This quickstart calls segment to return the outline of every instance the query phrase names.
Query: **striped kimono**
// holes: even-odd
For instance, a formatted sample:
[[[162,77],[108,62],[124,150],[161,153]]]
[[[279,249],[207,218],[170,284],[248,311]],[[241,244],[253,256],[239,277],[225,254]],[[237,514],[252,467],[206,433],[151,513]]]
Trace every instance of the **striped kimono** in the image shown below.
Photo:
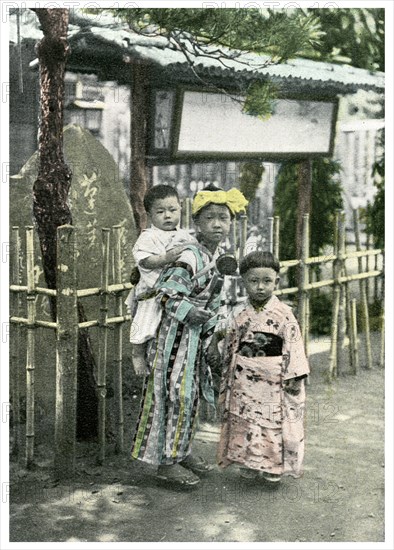
[[[214,395],[210,370],[204,359],[204,354],[216,324],[220,300],[221,280],[216,269],[214,259],[207,249],[201,246],[190,245],[182,254],[176,263],[164,270],[156,286],[163,309],[162,319],[155,338],[149,341],[147,353],[148,373],[145,379],[140,413],[132,446],[132,458],[156,465],[170,465],[184,460],[189,453],[196,428],[200,395],[212,404]],[[213,312],[210,320],[201,326],[184,323],[184,319],[193,306],[205,307]]]
[[[225,467],[233,463],[252,469],[272,474],[301,476],[304,453],[304,419],[305,391],[303,378],[310,372],[299,327],[290,307],[280,301],[276,296],[272,296],[262,310],[258,311],[247,301],[235,308],[228,322],[224,351],[224,362],[219,400],[223,420],[217,458],[220,466]],[[294,378],[300,378],[300,391],[298,395],[292,395],[284,390],[284,381]]]

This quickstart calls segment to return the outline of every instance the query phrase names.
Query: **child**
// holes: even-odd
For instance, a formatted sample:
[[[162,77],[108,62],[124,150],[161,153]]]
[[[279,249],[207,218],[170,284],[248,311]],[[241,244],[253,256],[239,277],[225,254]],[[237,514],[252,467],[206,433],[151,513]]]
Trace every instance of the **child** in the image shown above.
[[[195,239],[185,230],[177,229],[180,219],[181,208],[177,191],[173,187],[166,185],[158,185],[151,188],[144,197],[144,206],[152,225],[141,233],[133,248],[133,255],[140,273],[140,279],[131,296],[136,303],[136,310],[132,321],[130,337],[133,364],[136,374],[144,374],[146,370],[146,362],[145,355],[147,342],[154,337],[161,318],[161,308],[152,294],[152,290],[159,277],[162,269],[165,265],[176,261],[187,246],[187,243],[196,243]],[[130,306],[130,294],[126,302]]]
[[[240,272],[248,297],[245,302],[235,307],[228,322],[223,352],[224,366],[219,397],[223,418],[218,453],[218,464],[223,468],[235,462],[242,467],[243,477],[255,477],[260,471],[264,479],[271,482],[280,481],[282,475],[301,476],[304,451],[303,415],[305,399],[304,381],[309,369],[298,324],[289,306],[282,303],[273,293],[279,283],[279,263],[270,252],[254,251],[243,258],[240,265]]]

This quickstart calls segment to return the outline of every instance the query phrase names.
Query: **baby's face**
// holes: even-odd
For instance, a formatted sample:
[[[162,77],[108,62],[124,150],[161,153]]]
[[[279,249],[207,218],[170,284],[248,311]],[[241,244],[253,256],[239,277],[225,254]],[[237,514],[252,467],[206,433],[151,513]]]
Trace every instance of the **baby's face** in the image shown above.
[[[277,286],[279,281],[279,277],[275,270],[271,268],[250,268],[243,276],[243,282],[247,293],[252,303],[257,305],[262,304],[270,297]]]
[[[150,217],[153,225],[161,230],[168,231],[175,230],[180,221],[181,207],[176,197],[172,196],[161,199],[156,199],[153,203],[150,213]]]

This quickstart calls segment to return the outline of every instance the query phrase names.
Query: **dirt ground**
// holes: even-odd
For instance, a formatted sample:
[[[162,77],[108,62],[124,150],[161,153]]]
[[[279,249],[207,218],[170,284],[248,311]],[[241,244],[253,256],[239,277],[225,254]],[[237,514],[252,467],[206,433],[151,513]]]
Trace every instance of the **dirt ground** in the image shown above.
[[[11,465],[10,541],[49,542],[237,542],[348,542],[352,541],[375,542],[384,541],[384,372],[378,365],[379,335],[373,336],[375,365],[371,371],[361,367],[356,376],[345,373],[330,385],[325,380],[329,356],[329,343],[312,342],[310,353],[311,373],[307,401],[305,473],[301,479],[286,478],[274,488],[263,482],[242,481],[235,466],[222,471],[216,466],[202,478],[202,483],[195,489],[181,492],[159,486],[153,478],[151,469],[130,461],[126,453],[120,456],[110,452],[104,467],[95,466],[96,444],[78,444],[78,464],[76,478],[67,483],[58,483],[52,478],[50,453],[44,443],[37,447],[37,467],[29,472],[13,461]],[[196,439],[193,452],[214,463],[219,427],[213,423],[203,423]],[[129,424],[133,424],[139,398],[127,401]],[[132,432],[126,434],[126,450]]]

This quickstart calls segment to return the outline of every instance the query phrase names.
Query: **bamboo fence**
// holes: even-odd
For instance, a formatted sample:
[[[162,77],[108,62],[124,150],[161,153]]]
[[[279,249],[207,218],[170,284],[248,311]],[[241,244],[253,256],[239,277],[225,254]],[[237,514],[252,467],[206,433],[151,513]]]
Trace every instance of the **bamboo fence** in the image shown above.
[[[56,331],[56,393],[54,465],[57,476],[62,479],[72,476],[75,470],[77,351],[78,334],[80,330],[96,327],[99,332],[98,357],[96,378],[99,413],[97,461],[102,464],[106,456],[106,381],[108,360],[114,363],[113,376],[116,416],[116,452],[124,452],[124,421],[122,391],[123,384],[122,365],[122,332],[125,324],[131,320],[129,315],[124,313],[124,294],[132,288],[132,283],[122,281],[121,268],[120,226],[102,229],[102,263],[100,287],[78,289],[76,277],[76,252],[75,229],[68,225],[58,228],[57,290],[36,286],[34,276],[35,262],[32,227],[26,227],[26,285],[22,284],[22,251],[19,227],[12,228],[12,277],[10,289],[12,294],[12,310],[11,321],[14,331],[11,345],[12,371],[11,386],[14,439],[16,452],[22,448],[20,432],[21,422],[20,404],[21,390],[19,379],[21,358],[20,345],[20,330],[25,327],[27,334],[27,344],[25,365],[26,377],[26,418],[25,465],[30,468],[34,463],[35,427],[35,394],[34,390],[35,360],[35,333],[38,328],[48,328]],[[347,252],[345,244],[345,226],[343,214],[338,212],[335,228],[334,252],[332,256],[309,257],[309,214],[304,215],[303,222],[301,258],[279,262],[282,270],[296,266],[300,269],[299,286],[283,288],[274,291],[277,296],[298,295],[298,315],[306,350],[309,350],[309,304],[311,291],[327,287],[333,288],[330,358],[327,373],[329,381],[338,376],[338,334],[348,332],[351,372],[356,374],[359,368],[359,350],[357,328],[357,315],[361,307],[368,368],[372,367],[366,281],[383,277],[383,269],[378,269],[377,256],[383,256],[383,250],[369,248],[361,250],[358,215],[354,213],[354,219],[357,250]],[[57,322],[37,319],[36,300],[38,295],[55,296],[57,300]],[[245,215],[235,223],[230,239],[232,248],[237,254],[238,259],[242,258],[247,236],[247,220]],[[78,322],[77,301],[95,295],[99,300],[99,310],[95,319]],[[311,269],[313,265],[320,265],[333,262],[333,278],[311,282]],[[269,219],[269,249],[279,255],[279,217]],[[358,308],[355,299],[349,301],[349,294],[343,290],[352,282],[359,282],[361,302]],[[350,259],[358,259],[358,273],[349,276],[346,271],[346,261]],[[115,357],[108,358],[109,328],[113,328]],[[384,318],[383,314],[379,365],[384,366]],[[362,258],[375,259],[373,271],[362,271]],[[183,220],[185,227],[189,225],[190,205],[184,208]],[[23,296],[27,303],[26,317],[21,316]],[[340,315],[341,299],[344,304],[343,308],[347,315]],[[237,280],[234,276],[231,288],[237,288]],[[115,316],[109,316],[110,301]],[[110,285],[110,272],[114,281]],[[347,318],[347,329],[343,326]]]

